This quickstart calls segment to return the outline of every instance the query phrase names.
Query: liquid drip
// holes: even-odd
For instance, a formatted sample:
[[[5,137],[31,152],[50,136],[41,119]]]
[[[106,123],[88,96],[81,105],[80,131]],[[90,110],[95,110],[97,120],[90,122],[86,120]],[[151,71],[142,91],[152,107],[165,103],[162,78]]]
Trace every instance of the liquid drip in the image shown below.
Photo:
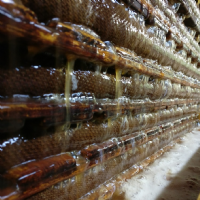
[[[116,81],[115,96],[116,100],[117,98],[118,104],[117,115],[120,115],[121,113],[120,107],[121,101],[120,103],[120,98],[122,95],[122,91],[121,78],[122,70],[117,68],[115,69],[116,75]]]
[[[66,112],[66,121],[69,122],[70,120],[70,97],[71,83],[71,79],[73,71],[75,60],[76,59],[70,58],[69,58],[66,65],[65,81],[65,96]]]
[[[112,118],[108,118],[107,123],[108,129],[106,134],[105,137],[106,139],[108,137],[112,130],[112,126],[113,126],[112,122]]]
[[[121,78],[122,70],[117,68],[115,69],[116,73],[116,85],[115,98],[117,99],[121,97],[122,95],[121,80]]]
[[[97,64],[99,65],[96,65],[95,73],[100,74],[102,69],[102,64]]]

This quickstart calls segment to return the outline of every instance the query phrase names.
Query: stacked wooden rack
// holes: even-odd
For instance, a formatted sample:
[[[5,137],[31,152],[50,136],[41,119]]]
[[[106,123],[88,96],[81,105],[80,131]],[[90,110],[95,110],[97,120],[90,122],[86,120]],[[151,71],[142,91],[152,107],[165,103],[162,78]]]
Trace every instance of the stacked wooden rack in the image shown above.
[[[0,199],[4,200],[27,199],[33,200],[44,199],[63,199],[67,200],[82,199],[113,199],[120,193],[119,189],[122,182],[140,171],[169,149],[179,140],[181,136],[193,130],[199,122],[200,72],[199,22],[199,6],[191,0],[181,1],[143,0],[73,0],[53,1],[43,0],[0,0],[0,56],[1,60],[0,67]],[[193,26],[188,27],[188,19],[192,20]]]

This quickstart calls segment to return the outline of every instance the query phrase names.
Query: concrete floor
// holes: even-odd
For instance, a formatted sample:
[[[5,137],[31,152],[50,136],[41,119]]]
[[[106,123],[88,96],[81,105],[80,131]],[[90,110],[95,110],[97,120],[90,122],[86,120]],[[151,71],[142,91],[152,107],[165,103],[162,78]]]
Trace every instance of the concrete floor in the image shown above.
[[[200,189],[200,131],[196,130],[191,133],[186,134],[180,143],[176,144],[176,146],[158,159],[143,172],[135,176],[131,179],[124,183],[122,190],[123,194],[120,198],[120,200],[196,200],[200,200],[200,195],[199,197]]]

